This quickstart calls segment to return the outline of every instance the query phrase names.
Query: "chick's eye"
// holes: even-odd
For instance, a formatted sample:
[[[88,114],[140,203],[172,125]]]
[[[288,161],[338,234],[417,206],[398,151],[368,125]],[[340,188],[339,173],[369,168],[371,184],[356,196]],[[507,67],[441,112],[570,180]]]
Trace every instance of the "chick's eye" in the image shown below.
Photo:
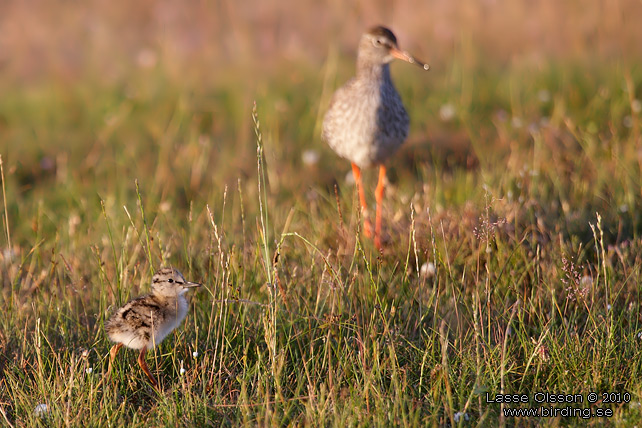
[[[173,283],[175,281],[171,278],[169,279],[168,280],[169,283]]]

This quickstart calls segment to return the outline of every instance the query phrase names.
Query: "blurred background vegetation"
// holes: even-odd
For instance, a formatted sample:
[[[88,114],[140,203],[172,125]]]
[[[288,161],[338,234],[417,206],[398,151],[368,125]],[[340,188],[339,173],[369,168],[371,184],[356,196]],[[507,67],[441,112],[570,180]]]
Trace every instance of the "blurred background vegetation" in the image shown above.
[[[588,1],[517,1],[485,0],[316,2],[214,1],[87,1],[7,0],[0,3],[0,144],[9,175],[15,175],[19,188],[30,188],[46,176],[89,175],[113,190],[113,172],[131,188],[137,171],[148,171],[157,177],[171,170],[186,177],[186,201],[205,186],[233,185],[239,177],[253,176],[255,152],[250,111],[256,99],[264,128],[268,160],[280,164],[270,172],[275,188],[301,193],[314,183],[331,188],[339,171],[347,171],[320,140],[319,124],[333,90],[352,75],[358,37],[369,26],[381,23],[394,29],[401,46],[432,65],[432,70],[425,74],[403,64],[395,64],[393,74],[411,115],[411,135],[398,160],[402,173],[428,161],[445,167],[505,164],[515,146],[527,145],[533,130],[549,123],[563,132],[543,133],[544,142],[564,141],[567,146],[579,137],[573,127],[582,126],[606,141],[615,133],[631,135],[633,144],[639,143],[639,98],[640,52],[642,6],[638,0]],[[319,167],[306,167],[306,174],[300,174],[302,156],[309,148],[321,154]],[[296,183],[283,177],[300,176]]]

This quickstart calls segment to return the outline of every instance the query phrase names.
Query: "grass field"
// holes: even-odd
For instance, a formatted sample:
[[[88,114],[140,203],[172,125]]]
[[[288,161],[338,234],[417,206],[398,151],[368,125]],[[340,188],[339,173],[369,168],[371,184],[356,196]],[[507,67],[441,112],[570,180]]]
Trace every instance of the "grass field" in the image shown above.
[[[26,62],[5,67],[0,82],[0,146],[2,182],[0,250],[0,425],[14,426],[586,426],[637,426],[642,418],[642,279],[642,137],[642,61],[629,44],[632,26],[623,26],[620,50],[609,54],[610,32],[597,32],[595,56],[583,48],[566,47],[568,54],[510,57],[507,47],[485,62],[486,43],[464,37],[431,59],[419,38],[407,41],[433,66],[429,74],[399,63],[391,71],[411,118],[411,136],[389,165],[389,184],[383,208],[386,247],[381,255],[361,232],[355,185],[348,179],[349,163],[338,158],[320,139],[320,121],[332,91],[353,74],[352,52],[331,49],[315,60],[286,58],[262,70],[235,63],[208,73],[203,64],[182,74],[147,49],[138,53],[133,65],[106,77],[96,70],[97,58],[72,70],[25,73]],[[109,346],[103,322],[121,303],[147,292],[153,271],[168,264],[181,270],[187,279],[205,284],[192,297],[187,321],[146,357],[164,392],[154,391],[135,361],[135,351],[121,351],[111,378],[106,378]],[[503,411],[531,407],[557,413],[556,417],[506,417]],[[554,403],[534,393],[582,394],[583,403]],[[499,394],[526,394],[527,404],[488,402]],[[376,171],[366,171],[365,178],[373,204]],[[588,412],[612,412],[609,418],[586,418]]]

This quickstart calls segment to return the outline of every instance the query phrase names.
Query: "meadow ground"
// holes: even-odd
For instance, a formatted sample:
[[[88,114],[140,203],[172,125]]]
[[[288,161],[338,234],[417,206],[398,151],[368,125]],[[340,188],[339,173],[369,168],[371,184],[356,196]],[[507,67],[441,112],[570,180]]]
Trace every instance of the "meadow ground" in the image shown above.
[[[72,79],[65,75],[15,79],[14,69],[5,69],[0,102],[0,154],[2,158],[2,231],[0,242],[0,424],[15,426],[499,426],[635,426],[642,419],[641,186],[642,62],[636,57],[523,58],[513,61],[485,61],[479,46],[462,42],[427,74],[402,64],[393,65],[393,77],[411,116],[411,137],[391,162],[384,211],[385,249],[381,255],[361,232],[354,185],[346,178],[350,163],[337,158],[319,139],[320,120],[332,90],[353,73],[352,57],[336,52],[320,63],[284,60],[261,72],[237,64],[216,72],[216,79],[182,78],[145,50],[138,57],[138,66],[105,81],[84,68]],[[164,392],[154,392],[136,363],[134,351],[121,351],[112,378],[104,378],[110,345],[104,333],[104,321],[122,302],[148,291],[152,270],[171,264],[205,287],[193,294],[188,319],[147,358]],[[557,413],[557,417],[508,417],[504,411],[531,407]],[[555,403],[538,393],[582,394],[583,403]],[[488,402],[500,394],[526,394],[528,404]],[[366,183],[374,191],[375,171],[366,171]]]

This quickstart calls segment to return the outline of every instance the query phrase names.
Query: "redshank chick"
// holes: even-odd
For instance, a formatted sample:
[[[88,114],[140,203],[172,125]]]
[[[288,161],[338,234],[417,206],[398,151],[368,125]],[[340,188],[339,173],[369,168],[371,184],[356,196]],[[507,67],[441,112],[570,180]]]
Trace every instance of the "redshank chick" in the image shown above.
[[[110,359],[108,373],[110,373],[113,362],[119,350],[123,346],[140,351],[136,360],[155,388],[158,384],[147,366],[145,359],[146,351],[156,346],[183,321],[187,314],[188,304],[185,294],[190,288],[199,287],[200,284],[186,281],[182,274],[174,268],[163,268],[154,274],[152,278],[152,293],[133,299],[115,312],[105,324],[105,328],[110,341],[117,343],[110,349]]]

